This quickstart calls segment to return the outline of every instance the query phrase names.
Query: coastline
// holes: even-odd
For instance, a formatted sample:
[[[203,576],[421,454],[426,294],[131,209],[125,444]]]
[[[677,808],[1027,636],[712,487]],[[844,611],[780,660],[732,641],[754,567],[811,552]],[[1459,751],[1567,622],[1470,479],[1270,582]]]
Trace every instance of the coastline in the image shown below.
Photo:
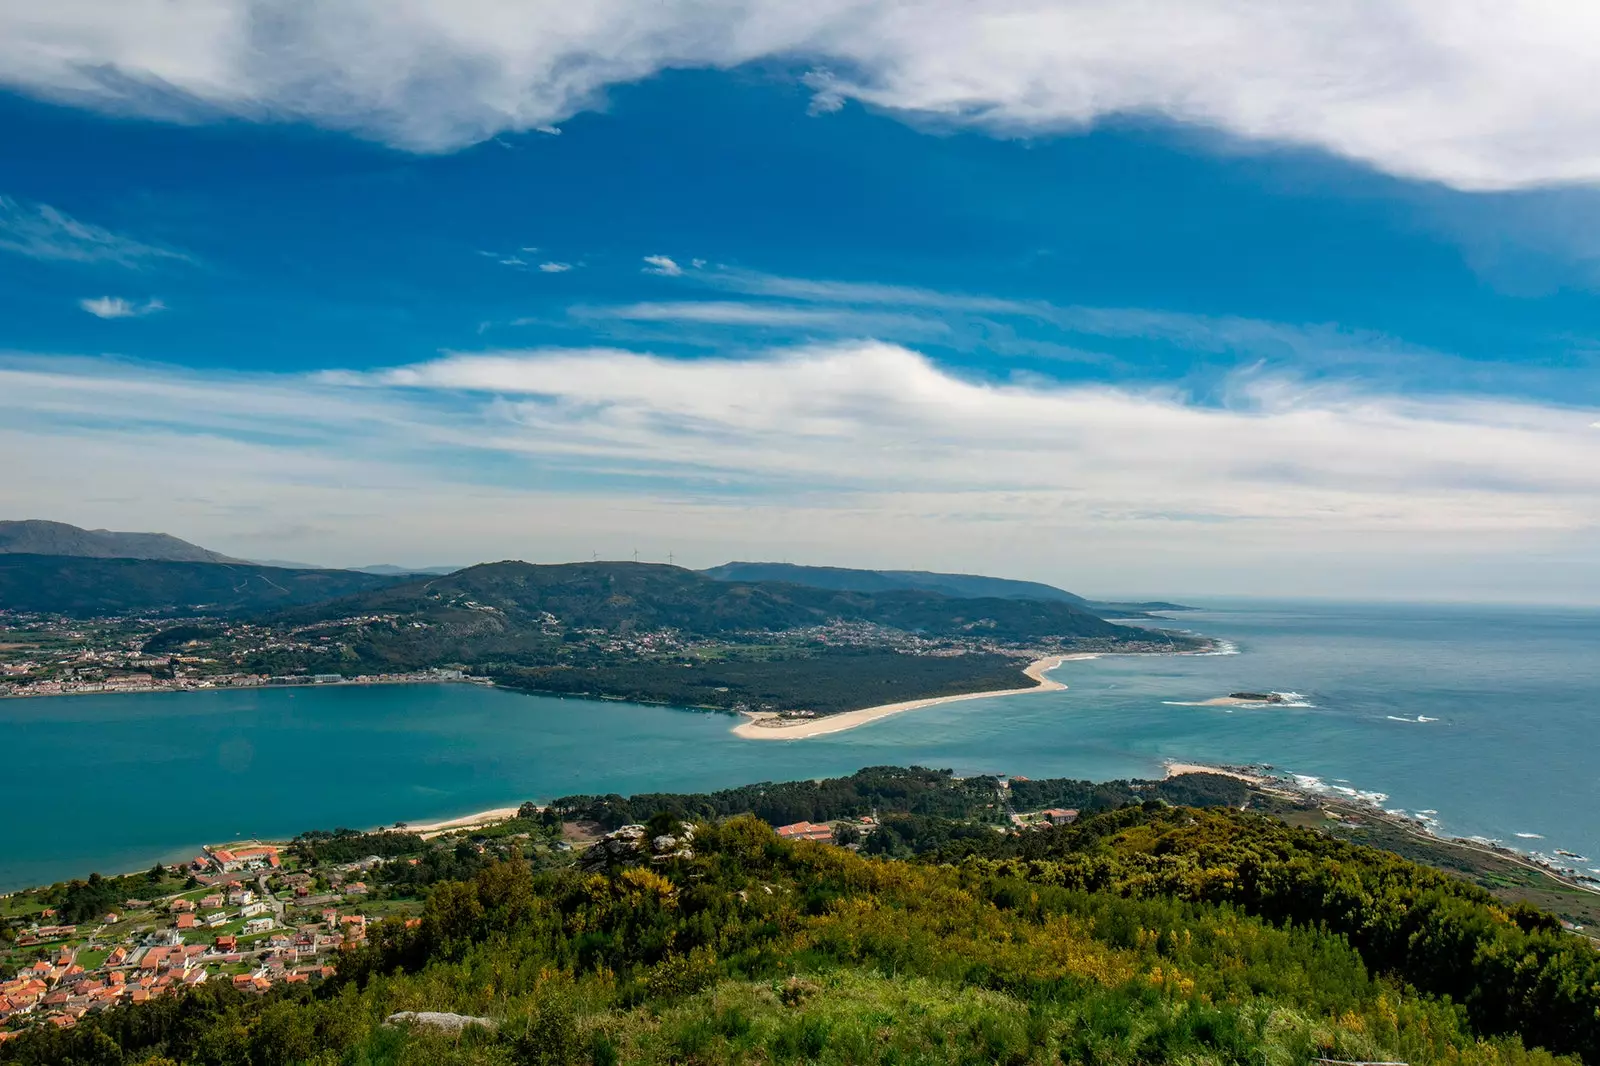
[[[520,807],[512,806],[495,808],[457,817],[422,823],[405,822],[403,831],[420,834],[426,840],[444,832],[461,829],[472,829],[509,820],[516,816]],[[394,830],[397,822],[379,829],[386,830]]]
[[[261,682],[249,684],[171,685],[140,687],[116,687],[109,689],[79,689],[43,692],[23,691],[0,692],[0,700],[17,699],[42,699],[87,696],[138,695],[216,692],[222,691],[287,690],[357,686],[465,683],[493,687],[492,680],[471,676],[456,677],[434,676],[370,675],[336,681],[281,683]]]
[[[845,731],[895,714],[953,702],[1067,689],[1066,684],[1047,677],[1047,673],[1066,662],[1099,658],[1101,653],[1077,653],[1037,659],[1024,670],[1025,675],[1039,683],[1030,687],[925,698],[881,705],[822,717],[784,721],[777,712],[742,712],[745,720],[730,730],[734,735],[750,740],[798,740]]]
[[[1229,777],[1258,787],[1272,782],[1270,778],[1227,767],[1196,763],[1169,760],[1165,764],[1165,778],[1169,779],[1186,774],[1208,774]]]

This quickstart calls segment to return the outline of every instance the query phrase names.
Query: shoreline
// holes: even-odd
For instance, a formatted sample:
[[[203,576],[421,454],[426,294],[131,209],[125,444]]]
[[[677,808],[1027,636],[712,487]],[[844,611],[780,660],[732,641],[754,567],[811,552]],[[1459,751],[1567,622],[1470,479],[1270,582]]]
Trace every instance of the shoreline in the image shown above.
[[[513,819],[520,810],[520,806],[493,808],[461,816],[420,823],[406,822],[380,827],[380,831],[394,831],[416,833],[427,839],[451,831],[462,829],[473,829]],[[396,824],[403,824],[405,829],[396,829]]]
[[[492,680],[472,676],[454,677],[415,677],[375,675],[367,679],[350,678],[339,681],[210,685],[172,686],[143,688],[119,687],[100,691],[12,692],[0,693],[0,700],[10,700],[123,695],[151,695],[271,690],[289,690],[362,686],[468,683],[494,688]]]
[[[881,705],[822,717],[784,721],[778,712],[741,712],[745,720],[730,731],[744,740],[798,740],[845,731],[895,714],[954,702],[1066,689],[1066,684],[1044,676],[1066,662],[1101,658],[1101,653],[1077,653],[1042,658],[1034,661],[1023,672],[1039,684],[1030,687],[931,697]]]

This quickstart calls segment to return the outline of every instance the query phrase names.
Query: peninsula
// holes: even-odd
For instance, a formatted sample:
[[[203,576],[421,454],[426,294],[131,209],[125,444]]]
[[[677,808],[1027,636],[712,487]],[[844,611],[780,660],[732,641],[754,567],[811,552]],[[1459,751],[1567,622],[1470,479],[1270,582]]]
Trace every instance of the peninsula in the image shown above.
[[[1032,686],[903,701],[820,717],[809,714],[781,714],[774,712],[745,712],[745,720],[731,731],[736,735],[747,739],[766,740],[798,740],[848,730],[895,714],[953,702],[1066,689],[1067,685],[1046,675],[1070,659],[1093,659],[1093,653],[1049,657],[1036,660],[1022,672],[1036,683]]]

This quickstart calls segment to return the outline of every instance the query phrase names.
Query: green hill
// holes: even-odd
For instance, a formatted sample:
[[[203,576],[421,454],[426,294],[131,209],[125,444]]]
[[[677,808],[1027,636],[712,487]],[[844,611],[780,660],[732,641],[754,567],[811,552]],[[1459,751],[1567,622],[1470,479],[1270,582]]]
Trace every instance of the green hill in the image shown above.
[[[319,657],[294,663],[314,672],[364,673],[456,664],[515,688],[538,692],[600,696],[689,707],[830,713],[903,700],[1027,687],[1025,651],[1091,640],[1097,648],[1136,650],[1182,646],[1184,641],[1110,623],[1068,603],[1001,599],[957,599],[923,591],[845,592],[774,583],[721,582],[690,570],[657,564],[595,563],[549,565],[501,561],[284,612],[272,620],[314,640]],[[267,658],[246,661],[251,668],[279,674],[291,663]],[[847,633],[832,624],[859,623]]]
[[[839,591],[881,593],[902,590],[926,591],[954,598],[988,598],[1036,600],[1067,603],[1097,615],[1137,617],[1152,611],[1183,611],[1193,609],[1166,601],[1137,603],[1094,601],[1045,583],[974,575],[902,570],[873,570],[763,562],[730,562],[700,572],[721,581],[778,582]]]
[[[692,570],[657,564],[631,563],[586,563],[539,565],[512,561],[477,565],[442,577],[408,581],[292,613],[291,618],[335,617],[341,614],[393,613],[421,618],[481,637],[544,626],[551,617],[568,629],[598,628],[617,634],[671,628],[693,636],[715,636],[754,631],[784,631],[838,620],[876,624],[910,632],[941,636],[979,635],[1019,641],[1051,637],[1146,638],[1147,632],[1110,623],[1070,603],[996,598],[955,598],[928,591],[894,590],[872,593],[820,589],[780,583],[719,581]]]
[[[295,570],[247,564],[0,553],[0,609],[63,614],[84,617],[125,614],[212,615],[241,615],[321,601],[395,583],[394,578],[336,570]]]
[[[921,590],[959,598],[996,598],[1058,601],[1085,608],[1089,601],[1080,596],[1044,583],[973,575],[899,570],[874,570],[781,563],[735,561],[700,571],[718,580],[748,582],[780,582],[839,591],[884,592],[899,590]]]

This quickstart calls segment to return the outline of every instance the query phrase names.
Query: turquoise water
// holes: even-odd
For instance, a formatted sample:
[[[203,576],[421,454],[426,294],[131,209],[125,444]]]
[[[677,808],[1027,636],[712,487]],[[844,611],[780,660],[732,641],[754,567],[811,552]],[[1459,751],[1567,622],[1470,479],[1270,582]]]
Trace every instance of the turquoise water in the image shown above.
[[[1562,848],[1600,859],[1600,610],[1249,604],[1183,617],[1185,626],[1238,643],[1239,655],[1108,659],[1064,664],[1055,674],[1067,691],[956,703],[895,716],[840,734],[803,741],[753,742],[732,737],[730,717],[612,703],[535,697],[452,684],[76,697],[0,701],[9,808],[0,823],[0,892],[89,872],[123,870],[190,855],[202,842],[441,817],[579,791],[701,790],[749,782],[841,774],[873,764],[921,764],[963,771],[1097,778],[1158,776],[1164,759],[1269,763],[1338,787],[1384,793],[1387,808],[1435,812],[1445,833],[1488,836],[1532,851]],[[1240,689],[1299,691],[1311,706],[1254,710],[1180,706]]]

